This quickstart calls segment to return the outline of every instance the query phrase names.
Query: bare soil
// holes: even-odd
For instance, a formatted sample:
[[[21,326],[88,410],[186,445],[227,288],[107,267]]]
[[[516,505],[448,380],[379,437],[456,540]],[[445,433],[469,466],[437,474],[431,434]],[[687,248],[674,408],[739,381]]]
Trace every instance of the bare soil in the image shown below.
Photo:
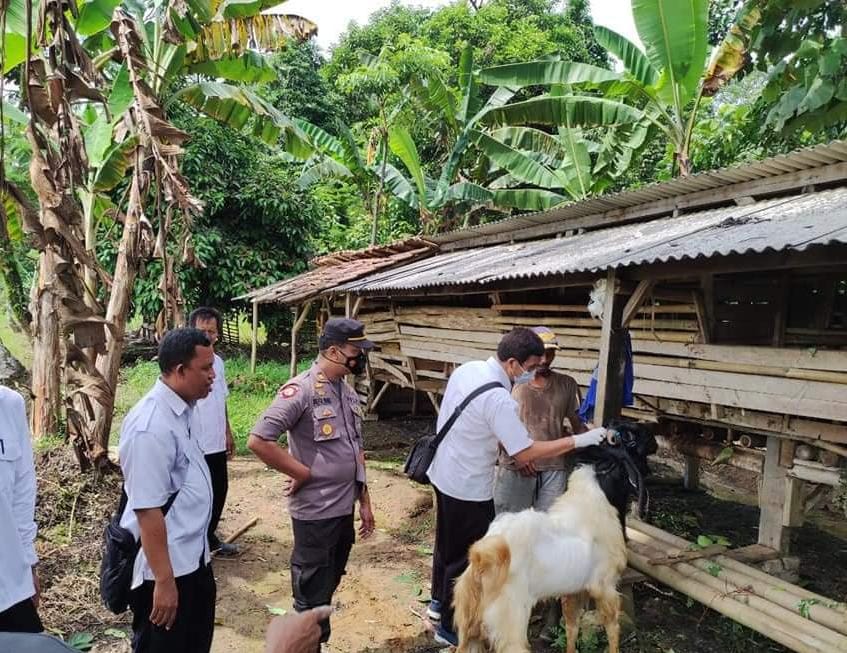
[[[355,544],[345,577],[335,597],[331,651],[350,653],[437,652],[423,614],[428,600],[433,530],[431,491],[412,484],[398,470],[411,441],[431,428],[429,420],[393,420],[366,423],[370,483],[378,529],[372,538]],[[230,463],[230,493],[220,531],[227,535],[256,516],[260,522],[238,541],[244,551],[238,559],[214,561],[218,586],[217,623],[213,652],[261,653],[264,633],[273,611],[292,609],[289,568],[292,537],[280,476],[249,456]],[[104,504],[111,508],[116,500],[116,483],[76,491],[51,471],[40,475],[45,492],[39,505],[39,521],[46,515],[52,521],[38,547],[47,560],[42,613],[49,628],[66,633],[84,630],[96,635],[95,651],[128,651],[127,641],[119,635],[128,632],[128,618],[112,616],[96,606],[97,543],[104,519]],[[785,651],[765,638],[654,582],[635,586],[637,631],[622,646],[623,653],[699,653],[703,651]],[[671,468],[654,463],[659,472],[651,487],[651,520],[662,528],[691,539],[702,533],[725,535],[736,547],[755,542],[758,514],[750,495],[750,479],[736,479],[731,493],[684,492]],[[847,541],[831,534],[834,526],[822,515],[794,534],[794,547],[802,555],[801,583],[834,599],[844,600],[847,590]],[[61,539],[69,508],[76,501],[77,523],[70,538]],[[534,653],[550,653],[559,650],[536,639],[536,625],[531,629]],[[580,653],[593,653],[605,650],[599,642],[585,641]],[[63,486],[64,513],[55,504],[56,486]]]

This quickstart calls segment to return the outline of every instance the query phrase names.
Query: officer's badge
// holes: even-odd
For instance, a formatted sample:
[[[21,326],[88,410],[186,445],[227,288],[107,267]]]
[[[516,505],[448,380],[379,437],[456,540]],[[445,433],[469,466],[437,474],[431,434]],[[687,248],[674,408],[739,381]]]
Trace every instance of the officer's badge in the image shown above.
[[[316,376],[316,378],[320,381],[327,381],[327,379],[326,375],[322,372],[318,372]]]
[[[324,417],[328,417],[333,415],[333,411],[327,408],[328,409],[324,409],[323,415]]]
[[[322,426],[322,432],[325,437],[329,437],[333,433],[333,429],[332,425],[327,423]]]
[[[299,390],[298,386],[294,385],[285,385],[281,390],[279,394],[284,398],[289,399],[293,397],[297,394]]]

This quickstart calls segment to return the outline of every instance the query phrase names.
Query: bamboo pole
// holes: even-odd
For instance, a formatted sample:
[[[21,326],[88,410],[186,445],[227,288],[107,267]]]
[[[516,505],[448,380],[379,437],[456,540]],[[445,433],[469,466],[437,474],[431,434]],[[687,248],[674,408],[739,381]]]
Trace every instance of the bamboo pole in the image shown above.
[[[847,635],[847,606],[838,603],[817,595],[803,596],[793,593],[793,589],[805,591],[798,587],[780,580],[726,556],[715,555],[712,562],[705,560],[681,560],[677,563],[671,562],[681,573],[687,571],[680,563],[685,562],[708,574],[707,582],[720,581],[730,583],[739,589],[748,589],[754,592],[758,600],[750,602],[751,606],[761,609],[782,620],[787,620],[802,628],[810,621],[814,622],[843,635]],[[659,550],[668,556],[679,549],[665,540],[654,537],[635,529],[628,533],[631,539]],[[711,575],[709,568],[710,563],[722,567],[717,577]],[[801,602],[805,600],[809,618],[802,617],[799,613]],[[760,605],[760,601],[767,601],[779,607],[779,611]],[[835,643],[847,643],[847,639],[835,639]],[[654,566],[657,561],[650,559],[648,563]],[[782,611],[788,611],[788,616]],[[798,617],[803,620],[798,622]]]
[[[251,374],[254,374],[256,370],[258,337],[258,301],[254,299],[253,302],[251,339],[251,359],[250,366]]]
[[[745,624],[767,636],[776,639],[770,629],[764,622],[771,619],[778,624],[781,632],[795,637],[798,641],[817,648],[811,649],[818,651],[847,651],[847,637],[823,625],[808,619],[754,593],[752,585],[733,581],[729,577],[720,578],[703,569],[711,563],[700,560],[690,562],[680,562],[671,567],[674,572],[702,587],[707,588],[716,593],[716,599],[731,599],[737,609],[742,608],[753,609],[756,617],[754,625]],[[662,543],[636,531],[633,538],[656,551],[663,552]],[[645,559],[646,564],[650,571],[645,571],[634,565],[638,569],[649,575],[657,577],[656,571],[669,568],[649,566],[649,559]],[[737,621],[741,621],[733,614],[726,614]],[[642,556],[637,552],[633,552],[633,556]],[[714,607],[713,603],[708,603],[709,607]],[[726,576],[722,568],[721,575]]]

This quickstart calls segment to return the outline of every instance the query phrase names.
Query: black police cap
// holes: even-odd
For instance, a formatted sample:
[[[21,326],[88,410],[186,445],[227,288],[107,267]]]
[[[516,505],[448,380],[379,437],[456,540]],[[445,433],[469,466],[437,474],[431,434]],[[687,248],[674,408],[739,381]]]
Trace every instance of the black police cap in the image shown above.
[[[346,318],[330,318],[325,325],[321,337],[321,341],[329,343],[336,343],[340,344],[349,343],[366,350],[374,348],[374,343],[367,339],[364,332],[365,328],[363,323],[357,320]]]

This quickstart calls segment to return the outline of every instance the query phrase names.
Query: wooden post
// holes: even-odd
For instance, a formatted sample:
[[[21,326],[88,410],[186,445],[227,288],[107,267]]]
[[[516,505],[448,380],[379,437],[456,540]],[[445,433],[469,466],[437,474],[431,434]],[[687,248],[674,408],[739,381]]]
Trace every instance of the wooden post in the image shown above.
[[[759,503],[760,513],[758,543],[783,553],[787,553],[789,541],[783,526],[783,516],[786,493],[786,470],[779,465],[781,440],[776,436],[767,436],[766,452],[759,493]]]
[[[251,374],[254,374],[256,370],[258,337],[258,326],[259,322],[258,317],[258,301],[254,299],[253,302],[252,324],[251,339],[251,362],[250,364]]]
[[[345,295],[345,317],[349,319],[353,317],[353,308],[352,295],[348,291]]]
[[[695,456],[685,456],[685,462],[683,480],[683,485],[686,490],[698,490],[699,484],[700,458]]]
[[[783,526],[789,528],[801,527],[803,525],[805,513],[803,495],[804,483],[802,480],[789,476],[786,479],[784,504],[783,513]]]
[[[598,365],[597,391],[593,423],[597,426],[603,426],[620,416],[623,399],[623,384],[625,363],[624,354],[624,337],[625,331],[622,325],[624,297],[615,293],[616,272],[610,269],[607,273]]]
[[[652,280],[641,280],[626,304],[623,310],[622,324],[625,328],[631,321],[635,316],[644,303],[653,287],[654,283]]]
[[[296,376],[297,362],[297,333],[299,329],[300,315],[300,307],[296,305],[293,309],[293,322],[291,331],[290,346],[290,369],[289,378]]]

